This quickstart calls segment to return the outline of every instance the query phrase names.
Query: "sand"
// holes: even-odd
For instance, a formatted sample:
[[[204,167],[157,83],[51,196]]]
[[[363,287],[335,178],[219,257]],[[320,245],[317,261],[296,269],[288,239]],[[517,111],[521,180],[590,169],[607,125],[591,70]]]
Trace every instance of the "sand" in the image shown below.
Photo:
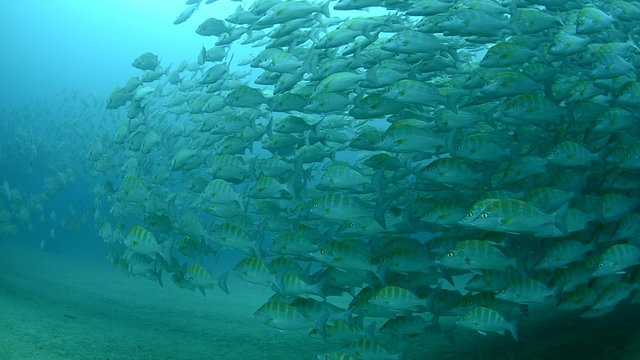
[[[0,256],[0,359],[104,359],[291,359],[294,354],[309,360],[328,347],[321,339],[314,339],[304,334],[290,333],[284,334],[254,320],[252,314],[271,295],[270,290],[251,286],[230,275],[228,286],[232,295],[227,295],[214,288],[204,297],[199,293],[178,288],[167,279],[163,287],[143,278],[130,277],[112,268],[106,259],[99,263],[57,253],[47,253],[35,249],[14,247],[3,244]]]
[[[199,293],[178,288],[166,278],[164,288],[144,278],[130,277],[112,268],[106,259],[84,258],[78,253],[44,252],[34,247],[20,247],[5,240],[0,243],[0,359],[14,360],[99,359],[104,360],[139,359],[315,359],[317,354],[342,348],[341,344],[329,343],[302,333],[280,332],[256,321],[251,315],[271,296],[271,290],[248,284],[233,276],[229,278],[230,296],[214,288],[204,297]],[[621,359],[640,360],[640,312],[637,305],[629,305],[605,318],[593,319],[578,319],[575,315],[532,309],[535,316],[526,317],[520,327],[521,342],[516,342],[508,337],[495,334],[484,336],[464,329],[456,330],[455,343],[450,343],[440,334],[428,334],[411,340],[406,359]]]

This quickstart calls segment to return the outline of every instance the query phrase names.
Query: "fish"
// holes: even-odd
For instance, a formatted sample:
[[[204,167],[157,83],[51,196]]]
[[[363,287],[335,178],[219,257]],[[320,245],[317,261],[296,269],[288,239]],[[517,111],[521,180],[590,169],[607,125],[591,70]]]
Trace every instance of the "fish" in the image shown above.
[[[367,301],[370,303],[394,311],[400,312],[408,310],[413,311],[418,311],[427,307],[427,300],[420,298],[409,290],[395,286],[385,286],[374,293],[372,297]]]
[[[234,267],[234,271],[243,279],[248,282],[261,285],[268,286],[275,283],[275,277],[273,273],[265,263],[260,259],[254,256],[250,256],[243,259]]]
[[[178,25],[188,20],[198,8],[200,3],[198,2],[197,2],[186,7],[176,18],[173,23],[174,25]]]
[[[476,307],[469,310],[456,321],[457,325],[475,330],[481,334],[485,335],[489,332],[493,332],[504,335],[508,332],[512,335],[515,340],[518,340],[517,323],[516,321],[509,322],[498,312],[490,308],[484,307]]]
[[[187,269],[184,275],[184,281],[195,287],[199,289],[201,293],[205,296],[205,289],[213,286],[218,285],[221,290],[228,294],[230,294],[226,284],[228,273],[224,273],[218,279],[214,278],[212,274],[206,268],[201,265],[197,264],[191,264]]]
[[[160,62],[158,56],[150,52],[145,52],[139,56],[133,61],[131,65],[136,68],[144,71],[148,71],[155,70],[159,66]]]
[[[258,321],[282,331],[285,330],[308,330],[309,328],[313,329],[317,327],[324,324],[319,322],[317,326],[316,321],[308,319],[299,309],[294,306],[278,300],[272,300],[262,305],[254,314],[254,316]]]
[[[503,300],[520,304],[539,303],[555,303],[556,290],[546,285],[542,282],[531,278],[521,278],[513,281],[506,287],[496,294],[497,299]]]
[[[400,360],[404,358],[404,352],[398,352],[394,353],[384,347],[375,341],[365,337],[360,338],[352,341],[347,345],[346,351],[350,354],[358,358],[373,359],[379,359]]]
[[[552,244],[548,248],[534,267],[537,269],[544,270],[557,269],[562,268],[573,262],[583,259],[588,252],[596,250],[593,244],[588,244],[575,240],[568,239],[556,241]]]
[[[281,3],[273,5],[265,12],[263,16],[259,18],[255,24],[261,26],[272,26],[276,24],[281,24],[293,20],[306,17],[315,13],[319,13],[327,17],[330,17],[329,2],[328,0],[321,5],[313,5],[305,1],[293,1],[287,4]]]
[[[199,25],[195,31],[198,34],[204,36],[219,36],[229,31],[224,21],[217,19],[213,18],[209,18]]]
[[[640,264],[640,248],[630,244],[614,244],[602,253],[601,257],[593,274],[596,277],[615,274],[618,273],[623,273],[626,268],[639,264]]]
[[[148,231],[143,227],[139,225],[135,225],[130,230],[125,241],[125,245],[133,252],[152,257],[159,255],[165,259],[169,259],[173,243],[170,241],[159,243],[154,234]]]
[[[471,208],[465,218],[461,219],[458,223],[462,225],[487,230],[503,232],[524,233],[531,233],[533,234],[541,232],[545,226],[550,225],[554,226],[561,232],[566,232],[566,213],[568,209],[567,203],[559,210],[550,214],[545,213],[530,203],[516,199],[487,199],[476,202]]]
[[[512,268],[517,269],[516,259],[508,257],[497,247],[485,241],[479,240],[462,240],[456,244],[454,248],[449,251],[436,262],[448,268],[467,270],[503,270],[507,268]]]

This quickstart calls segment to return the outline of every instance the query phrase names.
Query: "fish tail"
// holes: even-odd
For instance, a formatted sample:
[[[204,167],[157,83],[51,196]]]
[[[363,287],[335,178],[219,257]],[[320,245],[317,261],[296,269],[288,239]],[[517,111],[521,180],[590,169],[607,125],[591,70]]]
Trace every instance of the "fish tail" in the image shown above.
[[[218,285],[222,291],[226,293],[228,296],[229,292],[227,285],[227,281],[229,273],[228,271],[220,275],[220,276],[218,279]]]
[[[567,216],[569,207],[569,203],[567,202],[557,211],[554,214],[554,224],[563,234],[567,234],[568,233],[567,222]]]
[[[517,319],[515,320],[514,320],[509,324],[508,331],[512,334],[513,338],[517,341],[519,341],[518,327],[518,323]]]
[[[330,1],[328,0],[321,6],[321,8],[320,12],[327,17],[330,17],[330,9],[329,7]]]

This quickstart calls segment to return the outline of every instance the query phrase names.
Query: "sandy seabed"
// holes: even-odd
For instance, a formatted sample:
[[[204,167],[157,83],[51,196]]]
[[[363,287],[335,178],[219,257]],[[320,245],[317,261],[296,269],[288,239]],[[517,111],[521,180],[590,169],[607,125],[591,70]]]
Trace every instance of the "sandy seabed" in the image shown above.
[[[252,314],[273,294],[269,289],[250,285],[230,275],[229,284],[230,296],[216,289],[209,290],[206,296],[176,287],[165,277],[164,287],[142,278],[129,277],[110,266],[106,259],[101,262],[58,252],[45,252],[29,247],[20,247],[5,240],[0,240],[0,360],[59,359],[131,360],[140,359],[315,359],[317,354],[340,349],[343,345],[325,342],[318,338],[295,332],[280,332],[256,321]],[[457,330],[454,344],[448,341],[440,334],[429,334],[411,339],[405,359],[500,359],[608,359],[640,360],[640,310],[636,304],[600,319],[579,319],[576,315],[533,309],[530,317],[524,319],[520,329],[521,342],[495,334],[485,336],[463,329]]]

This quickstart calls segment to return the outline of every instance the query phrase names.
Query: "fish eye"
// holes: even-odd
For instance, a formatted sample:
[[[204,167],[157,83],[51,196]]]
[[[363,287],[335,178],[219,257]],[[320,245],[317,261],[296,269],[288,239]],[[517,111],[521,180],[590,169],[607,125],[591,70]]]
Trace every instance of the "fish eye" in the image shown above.
[[[509,292],[508,288],[505,288],[501,290],[501,293],[505,294]]]
[[[448,252],[447,255],[447,257],[453,257],[454,255],[454,253],[452,252]]]
[[[604,263],[599,263],[598,266],[598,268],[603,268],[604,267]]]
[[[482,213],[481,216],[483,218],[487,218],[488,217],[488,213]]]
[[[473,213],[472,212],[468,212],[467,215],[467,217],[472,217],[473,215]]]
[[[320,249],[320,254],[323,255],[326,253],[325,249]]]

